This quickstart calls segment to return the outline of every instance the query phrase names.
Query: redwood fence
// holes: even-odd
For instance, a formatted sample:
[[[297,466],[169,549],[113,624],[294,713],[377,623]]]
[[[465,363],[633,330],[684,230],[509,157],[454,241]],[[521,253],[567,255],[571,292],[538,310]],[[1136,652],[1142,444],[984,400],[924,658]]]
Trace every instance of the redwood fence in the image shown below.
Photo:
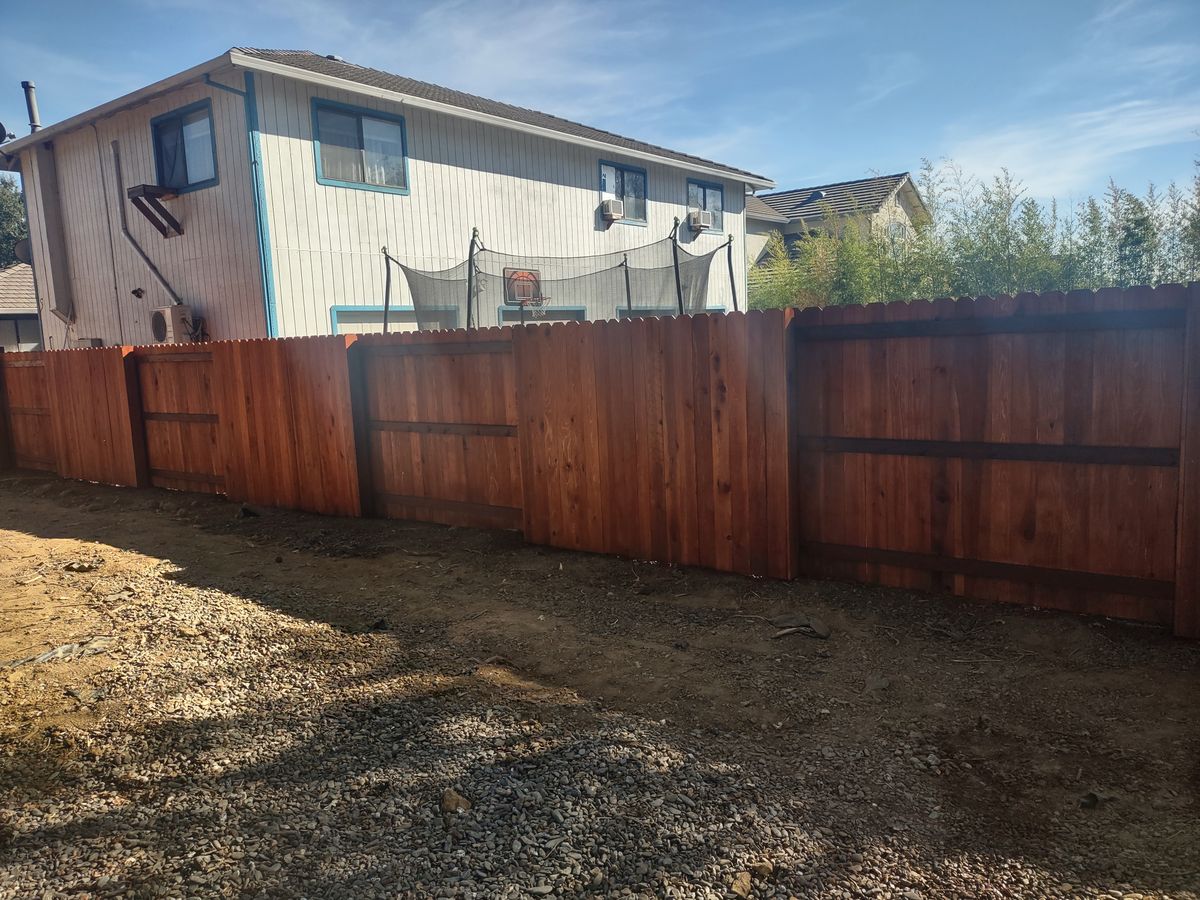
[[[1154,622],[1200,638],[1200,285],[1175,286],[678,318],[376,336],[346,336],[0,354],[0,464],[110,484],[216,492],[235,500],[345,516],[378,516],[521,530],[530,542],[773,577],[836,577]]]

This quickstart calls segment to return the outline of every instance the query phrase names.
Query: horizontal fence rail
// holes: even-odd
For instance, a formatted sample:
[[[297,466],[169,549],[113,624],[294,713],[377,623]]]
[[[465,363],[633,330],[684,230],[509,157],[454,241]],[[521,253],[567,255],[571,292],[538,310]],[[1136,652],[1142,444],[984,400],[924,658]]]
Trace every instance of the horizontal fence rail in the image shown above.
[[[0,354],[0,465],[111,484],[219,493],[234,500],[342,516],[376,516],[521,530],[530,542],[774,577],[833,577],[1154,622],[1200,638],[1200,285],[1129,289],[702,316],[383,335],[343,336]]]

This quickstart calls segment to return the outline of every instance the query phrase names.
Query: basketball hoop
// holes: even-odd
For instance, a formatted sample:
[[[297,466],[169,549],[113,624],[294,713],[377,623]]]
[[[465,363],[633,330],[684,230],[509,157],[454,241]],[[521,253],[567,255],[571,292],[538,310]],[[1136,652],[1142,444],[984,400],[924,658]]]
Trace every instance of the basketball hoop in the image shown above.
[[[540,273],[536,270],[504,268],[504,303],[508,306],[537,309],[543,307],[549,302],[550,298],[543,295],[541,290]]]

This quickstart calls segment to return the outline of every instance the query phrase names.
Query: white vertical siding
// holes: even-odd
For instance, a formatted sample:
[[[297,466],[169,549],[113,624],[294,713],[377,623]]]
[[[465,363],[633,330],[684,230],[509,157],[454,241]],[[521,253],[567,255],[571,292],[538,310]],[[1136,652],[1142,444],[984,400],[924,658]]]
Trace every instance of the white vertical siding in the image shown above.
[[[596,151],[558,141],[266,74],[259,80],[259,113],[279,326],[282,335],[328,333],[331,306],[381,305],[385,278],[378,249],[385,244],[393,256],[424,270],[445,269],[464,260],[472,228],[477,226],[488,248],[521,254],[563,256],[606,253],[643,245],[668,236],[675,217],[686,218],[687,170],[625,159],[618,151]],[[410,194],[402,195],[321,185],[316,182],[310,99],[315,96],[405,116],[408,146]],[[599,160],[626,161],[648,172],[647,226],[616,224],[606,228],[599,219]],[[745,303],[744,184],[730,179],[724,182],[725,232],[693,236],[684,226],[680,241],[693,253],[709,252],[734,235],[734,267],[739,303]],[[709,306],[732,308],[725,252],[713,259],[709,290]],[[397,305],[410,303],[402,277],[393,279]]]
[[[32,151],[21,154],[22,186],[25,196],[29,227],[39,314],[44,346],[48,349],[59,349],[66,346],[67,336],[67,326],[51,312],[55,304],[53,280],[49,276],[52,259],[46,231],[47,227],[42,205],[43,201],[36,155]],[[69,259],[63,258],[52,263],[65,267],[69,266]]]
[[[150,311],[171,301],[121,232],[119,203],[124,205],[130,231],[182,300],[206,318],[212,338],[264,336],[266,332],[245,116],[242,97],[197,83],[53,139],[69,261],[49,259],[43,246],[34,245],[36,266],[69,265],[77,316],[70,338],[102,338],[106,344],[151,342]],[[117,189],[111,143],[118,141],[124,187],[157,182],[150,119],[208,97],[212,103],[218,184],[164,202],[183,227],[184,235],[165,240]],[[28,182],[32,220],[39,219],[34,231],[41,229],[36,174]],[[139,287],[146,293],[139,299],[130,292]],[[42,316],[52,330],[52,317]]]

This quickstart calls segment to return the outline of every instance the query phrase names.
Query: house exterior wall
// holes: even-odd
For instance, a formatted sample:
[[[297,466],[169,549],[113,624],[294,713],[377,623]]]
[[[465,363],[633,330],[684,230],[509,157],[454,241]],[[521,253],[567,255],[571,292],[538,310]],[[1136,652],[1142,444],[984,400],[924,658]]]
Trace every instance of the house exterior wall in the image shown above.
[[[124,205],[129,230],[181,299],[206,318],[209,335],[215,339],[258,337],[266,334],[243,97],[199,83],[169,92],[146,103],[54,138],[52,145],[66,254],[55,251],[48,232],[36,149],[28,147],[21,155],[21,168],[29,211],[35,272],[38,276],[39,307],[49,347],[58,347],[78,339],[101,339],[107,344],[151,343],[150,319],[152,309],[170,304],[171,299],[121,232],[120,203]],[[157,183],[150,119],[203,99],[211,101],[218,183],[163,202],[183,226],[184,235],[164,239],[118,190],[112,142],[117,141],[124,187]],[[76,320],[69,328],[51,313],[55,278],[48,277],[55,266],[67,267]],[[140,288],[145,292],[139,299],[130,292]],[[241,90],[240,77],[228,83]]]
[[[260,75],[258,92],[263,162],[279,333],[283,336],[329,333],[334,308],[379,306],[383,302],[385,274],[379,250],[386,245],[393,257],[422,270],[441,270],[464,261],[473,226],[490,249],[529,255],[572,256],[611,252],[646,244],[668,236],[675,217],[686,218],[687,170],[624,158],[617,149],[595,150],[439,113],[309,84],[282,76]],[[317,184],[312,129],[312,97],[405,117],[410,192],[405,195]],[[647,225],[605,224],[599,216],[599,160],[631,163],[647,172]],[[746,300],[744,185],[738,181],[724,181],[725,224],[722,232],[694,236],[682,226],[681,243],[694,253],[709,252],[734,235],[734,269],[739,302]],[[732,308],[727,263],[722,252],[713,260],[709,283],[709,307]],[[406,284],[398,271],[393,279],[392,305],[411,305]],[[591,317],[615,317],[617,303],[606,303],[588,311]],[[496,309],[482,309],[477,324],[496,324]]]
[[[745,239],[747,264],[752,267],[760,260],[768,240],[772,232],[781,231],[786,227],[784,223],[768,222],[755,219],[747,218],[745,225],[746,235]]]

